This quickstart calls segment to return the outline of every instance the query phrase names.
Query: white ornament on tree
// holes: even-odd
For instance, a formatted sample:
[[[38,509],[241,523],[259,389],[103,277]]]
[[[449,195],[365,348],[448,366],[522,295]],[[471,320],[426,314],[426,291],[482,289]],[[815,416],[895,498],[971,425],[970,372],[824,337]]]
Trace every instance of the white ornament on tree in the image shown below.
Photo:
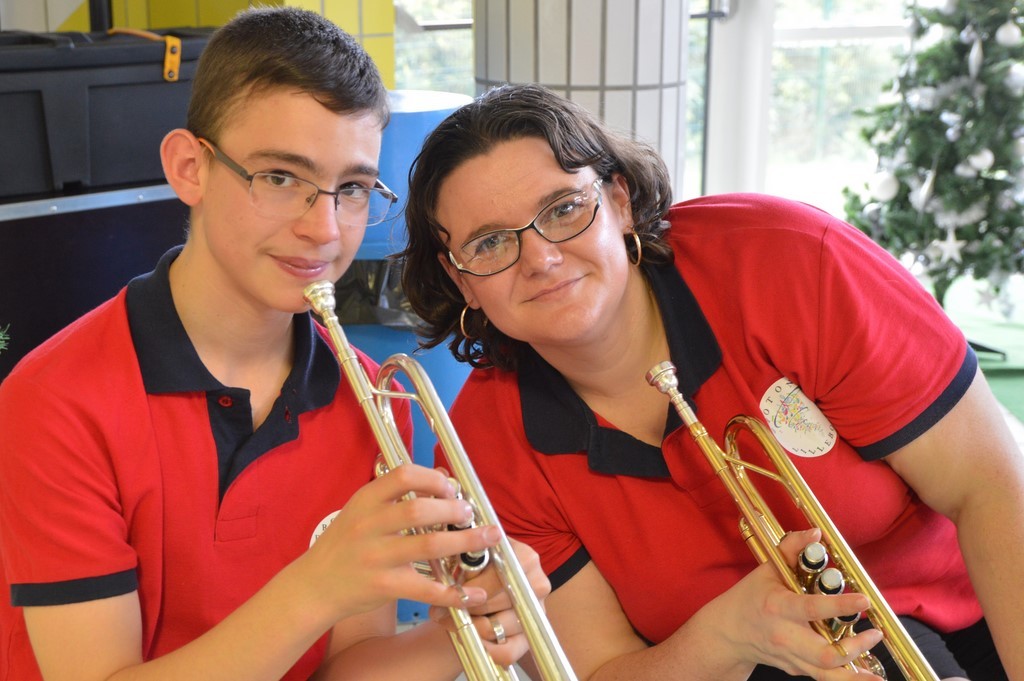
[[[984,148],[976,153],[968,156],[967,161],[970,166],[979,171],[984,171],[990,169],[994,163],[995,159],[994,153],[989,148]]]
[[[950,230],[960,227],[976,224],[988,216],[987,205],[985,201],[979,201],[963,211],[947,210],[935,211],[934,218],[935,223],[938,227]]]
[[[920,187],[915,191],[911,192],[909,199],[912,206],[920,212],[924,211],[934,192],[934,188],[936,176],[936,163],[932,167],[928,172]]]
[[[971,80],[976,80],[980,74],[984,59],[984,53],[981,39],[979,36],[973,43],[968,56],[968,72]]]
[[[978,291],[978,304],[992,310],[992,304],[997,298],[997,294],[993,287],[991,286]]]
[[[969,24],[959,33],[959,39],[962,44],[968,45],[977,41],[980,37],[977,30],[973,24]]]
[[[1022,39],[1022,30],[1016,23],[1011,20],[1001,25],[997,30],[995,34],[995,40],[999,45],[1007,47],[1013,47],[1019,44]]]
[[[956,239],[955,234],[955,229],[951,228],[947,230],[946,238],[942,241],[937,240],[933,241],[933,245],[937,247],[941,253],[940,258],[940,263],[945,263],[951,261],[962,262],[961,250],[966,243],[965,241]]]
[[[873,176],[869,183],[869,191],[872,197],[879,201],[886,202],[891,200],[897,196],[900,184],[898,178],[892,173],[888,171],[880,171]]]
[[[954,174],[959,177],[970,179],[976,178],[978,174],[977,170],[969,164],[965,162],[960,162],[954,168]]]
[[[1016,62],[1010,66],[1003,81],[1007,88],[1016,96],[1021,96],[1024,92],[1024,63]]]
[[[907,104],[911,109],[921,111],[932,111],[936,106],[938,92],[936,88],[931,86],[923,86],[907,92],[906,97]]]

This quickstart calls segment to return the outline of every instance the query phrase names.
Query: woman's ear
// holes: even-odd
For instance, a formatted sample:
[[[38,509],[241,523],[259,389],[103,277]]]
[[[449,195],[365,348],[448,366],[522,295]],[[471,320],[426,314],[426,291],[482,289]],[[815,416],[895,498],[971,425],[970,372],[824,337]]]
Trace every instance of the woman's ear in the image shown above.
[[[632,211],[632,207],[630,199],[630,189],[625,177],[619,173],[614,173],[608,185],[607,195],[609,199],[608,203],[615,208],[616,214],[622,222],[625,227],[623,232],[627,233],[632,230],[633,222]]]
[[[462,294],[467,304],[474,308],[479,306],[474,304],[475,298],[470,288],[466,282],[466,278],[462,274],[451,261],[447,253],[448,252],[436,254],[442,267],[458,288]]]
[[[202,198],[205,186],[205,159],[203,146],[193,134],[187,130],[179,128],[168,133],[163,140],[160,149],[161,159],[165,178],[182,202],[191,207],[195,206]]]

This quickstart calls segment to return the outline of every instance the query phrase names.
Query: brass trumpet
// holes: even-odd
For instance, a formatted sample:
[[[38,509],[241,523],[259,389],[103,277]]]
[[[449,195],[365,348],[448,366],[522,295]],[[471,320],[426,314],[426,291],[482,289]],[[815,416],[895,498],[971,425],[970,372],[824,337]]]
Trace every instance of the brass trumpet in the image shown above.
[[[730,419],[725,432],[725,451],[721,450],[697,418],[679,390],[672,362],[661,362],[648,372],[646,378],[650,384],[668,396],[683,422],[739,508],[741,535],[760,562],[771,561],[786,585],[796,593],[840,593],[847,587],[868,597],[870,604],[865,614],[874,627],[884,633],[883,641],[907,681],[938,681],[938,677],[862,567],[850,548],[789,458],[767,428],[759,420],[741,415]],[[796,571],[788,565],[778,546],[785,533],[750,478],[748,472],[758,474],[781,484],[812,526],[820,529],[824,546],[811,544],[801,557]],[[738,452],[737,438],[743,430],[749,431],[758,441],[774,468],[769,470],[745,461]],[[853,633],[853,621],[811,622],[811,627],[832,644]],[[866,652],[846,666],[852,670],[863,669],[885,678],[884,668],[873,654]],[[836,568],[824,568],[828,559],[826,552],[830,554]]]
[[[306,287],[303,296],[323,322],[329,333],[343,372],[364,411],[381,451],[382,465],[378,464],[378,475],[411,462],[391,409],[391,399],[408,399],[419,405],[445,454],[455,482],[462,496],[474,509],[473,525],[484,524],[500,526],[497,515],[489,501],[435,389],[420,364],[405,354],[395,354],[382,363],[374,386],[349,343],[335,313],[334,284],[322,280]],[[576,681],[576,677],[508,540],[502,532],[502,539],[484,555],[465,555],[442,561],[431,561],[428,570],[433,578],[448,586],[459,586],[466,577],[483,569],[487,562],[493,563],[506,590],[529,643],[536,665],[544,681]],[[487,652],[465,608],[449,608],[457,629],[449,634],[469,681],[515,681],[518,677],[513,667],[500,667]],[[406,375],[413,388],[412,392],[398,392],[389,389],[398,370]],[[412,528],[409,532],[429,532],[438,528]]]

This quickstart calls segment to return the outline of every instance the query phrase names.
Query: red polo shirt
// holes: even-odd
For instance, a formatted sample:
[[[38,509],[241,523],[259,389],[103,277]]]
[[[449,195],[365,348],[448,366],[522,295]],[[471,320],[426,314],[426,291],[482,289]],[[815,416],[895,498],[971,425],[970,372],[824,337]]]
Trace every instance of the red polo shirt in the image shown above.
[[[28,681],[39,677],[19,606],[71,603],[138,591],[142,613],[144,660],[161,656],[200,636],[244,602],[305,549],[327,516],[343,506],[355,490],[372,479],[377,445],[329,347],[309,314],[295,317],[296,363],[265,423],[253,433],[247,391],[221,385],[203,367],[173,308],[166,272],[178,250],[166,254],[153,274],[140,279],[25,357],[0,387],[0,431],[4,440],[0,464],[0,679]],[[285,679],[305,679],[318,667],[326,648],[325,637],[305,654]],[[408,405],[398,404],[398,422],[409,430]],[[376,366],[362,354],[361,359],[373,376]]]
[[[949,520],[926,507],[882,459],[935,424],[963,395],[975,375],[976,360],[963,338],[926,291],[894,259],[853,228],[811,207],[762,196],[730,194],[678,204],[669,215],[676,266],[645,267],[661,310],[682,392],[695,404],[697,414],[720,445],[726,422],[736,414],[758,415],[768,423],[895,611],[947,632],[970,625],[982,617]],[[516,373],[489,369],[473,371],[452,409],[452,419],[509,534],[534,546],[556,588],[592,560],[615,591],[632,625],[651,642],[663,641],[707,602],[733,585],[757,564],[737,530],[738,510],[672,409],[662,448],[651,447],[622,432],[590,410],[548,364],[527,349]],[[757,483],[787,530],[808,526],[777,484]],[[758,461],[748,444],[746,458]]]

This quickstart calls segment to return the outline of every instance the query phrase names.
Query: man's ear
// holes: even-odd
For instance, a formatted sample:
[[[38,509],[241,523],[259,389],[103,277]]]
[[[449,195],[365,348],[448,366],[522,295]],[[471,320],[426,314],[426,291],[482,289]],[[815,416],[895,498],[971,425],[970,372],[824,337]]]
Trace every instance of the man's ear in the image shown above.
[[[179,128],[168,133],[163,140],[160,149],[161,159],[165,178],[182,202],[191,207],[195,206],[202,198],[205,186],[205,171],[206,167],[204,147],[192,133],[187,130]]]
[[[438,259],[442,267],[458,288],[466,301],[466,303],[475,309],[480,306],[475,305],[475,297],[465,281],[466,279],[458,269],[453,265],[448,256],[447,252],[437,254]]]

